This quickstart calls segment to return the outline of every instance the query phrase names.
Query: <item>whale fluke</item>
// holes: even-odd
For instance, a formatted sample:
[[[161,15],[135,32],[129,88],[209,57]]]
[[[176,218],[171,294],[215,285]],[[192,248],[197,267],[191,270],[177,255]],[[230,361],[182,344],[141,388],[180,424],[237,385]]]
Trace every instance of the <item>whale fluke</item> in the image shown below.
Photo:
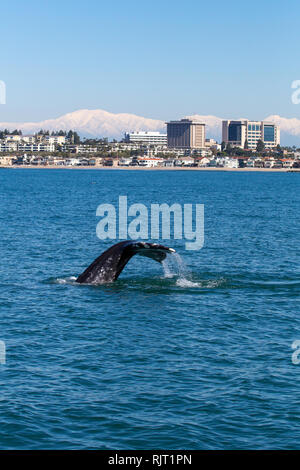
[[[83,284],[95,284],[93,285],[112,282],[116,280],[130,259],[136,254],[154,259],[155,261],[162,262],[166,257],[168,253],[176,252],[174,249],[159,244],[133,241],[123,241],[114,245],[104,252],[81,274],[77,278],[76,282]]]

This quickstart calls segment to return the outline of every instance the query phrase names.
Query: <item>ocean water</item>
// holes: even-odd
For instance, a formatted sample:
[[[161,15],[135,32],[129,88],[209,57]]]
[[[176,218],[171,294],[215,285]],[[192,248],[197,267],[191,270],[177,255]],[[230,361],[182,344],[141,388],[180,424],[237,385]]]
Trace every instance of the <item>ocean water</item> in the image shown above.
[[[236,172],[89,170],[28,170],[9,169],[0,171],[0,217],[1,239],[0,292],[0,340],[6,343],[6,364],[0,364],[0,449],[300,449],[300,366],[292,363],[292,342],[300,338],[299,174]],[[205,203],[205,245],[200,251],[186,251],[184,240],[161,241],[177,250],[179,257],[172,255],[164,265],[137,256],[132,259],[116,283],[97,287],[78,285],[73,280],[89,263],[114,242],[99,240],[96,236],[96,207],[102,203],[117,203],[119,195],[127,195],[129,203]]]

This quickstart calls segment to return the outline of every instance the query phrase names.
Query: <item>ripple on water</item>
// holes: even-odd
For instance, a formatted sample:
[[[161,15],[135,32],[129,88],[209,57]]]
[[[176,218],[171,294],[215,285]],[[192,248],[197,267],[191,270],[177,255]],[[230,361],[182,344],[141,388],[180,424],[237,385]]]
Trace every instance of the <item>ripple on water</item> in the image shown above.
[[[299,396],[300,384],[300,367],[292,363],[292,342],[300,338],[299,296],[300,262],[298,244],[299,223],[295,209],[300,203],[299,175],[265,173],[130,171],[7,170],[0,172],[1,202],[0,230],[2,235],[0,274],[1,340],[6,342],[6,365],[0,365],[2,411],[1,415],[0,444],[1,449],[45,448],[176,449],[299,448],[300,434]],[[115,204],[119,194],[128,194],[128,202],[205,203],[205,245],[201,251],[187,251],[182,240],[173,240],[169,243],[180,255],[168,257],[163,265],[135,256],[115,283],[98,286],[84,286],[76,283],[76,276],[110,244],[96,238],[96,209],[103,201]]]

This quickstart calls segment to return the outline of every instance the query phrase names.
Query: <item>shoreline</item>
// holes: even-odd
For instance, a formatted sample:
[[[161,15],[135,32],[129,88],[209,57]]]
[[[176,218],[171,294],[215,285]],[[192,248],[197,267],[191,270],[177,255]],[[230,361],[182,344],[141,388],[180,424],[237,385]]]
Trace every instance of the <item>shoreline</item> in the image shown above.
[[[18,165],[8,166],[2,165],[0,169],[23,169],[62,170],[118,170],[122,171],[124,170],[135,171],[133,170],[142,171],[209,171],[242,172],[300,172],[300,168],[253,168],[249,167],[241,168],[212,167],[140,167],[136,166],[132,167],[111,166],[113,167],[101,166],[63,166],[51,165],[47,166],[41,165]]]

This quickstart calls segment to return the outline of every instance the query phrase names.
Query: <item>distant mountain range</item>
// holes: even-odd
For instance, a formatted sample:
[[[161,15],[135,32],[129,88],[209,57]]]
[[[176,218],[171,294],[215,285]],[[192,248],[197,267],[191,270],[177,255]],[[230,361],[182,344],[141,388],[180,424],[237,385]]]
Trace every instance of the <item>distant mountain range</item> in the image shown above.
[[[11,131],[17,128],[22,130],[23,134],[31,134],[43,129],[52,131],[67,130],[71,129],[78,132],[82,137],[105,137],[118,139],[122,138],[125,132],[146,130],[144,131],[157,131],[166,132],[165,121],[146,118],[132,114],[121,113],[117,114],[98,109],[99,110],[80,110],[66,114],[55,119],[51,119],[38,122],[0,122],[0,129],[8,128]],[[273,121],[279,125],[281,129],[282,145],[296,145],[300,146],[300,119],[294,118],[285,118],[278,115],[272,115],[265,118],[265,120]],[[206,131],[207,137],[214,138],[221,141],[221,126],[222,118],[209,115],[193,115],[188,117],[196,119],[206,123]]]

